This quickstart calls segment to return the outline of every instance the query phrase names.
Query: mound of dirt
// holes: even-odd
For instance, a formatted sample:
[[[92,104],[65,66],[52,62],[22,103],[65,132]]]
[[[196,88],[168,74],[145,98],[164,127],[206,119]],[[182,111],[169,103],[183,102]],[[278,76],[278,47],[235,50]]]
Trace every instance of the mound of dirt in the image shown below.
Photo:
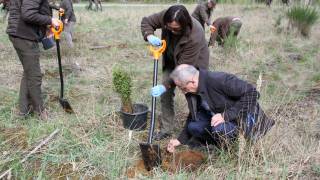
[[[191,171],[189,172],[195,171],[200,168],[200,167],[205,160],[205,157],[203,153],[195,151],[183,151],[175,154],[173,154],[165,152],[162,154],[162,162],[161,169],[170,173],[170,174],[179,172],[181,170]],[[132,167],[128,168],[127,172],[126,173],[128,178],[136,178],[140,176],[152,176],[152,171],[147,171],[144,165],[144,164],[143,160],[138,160]]]

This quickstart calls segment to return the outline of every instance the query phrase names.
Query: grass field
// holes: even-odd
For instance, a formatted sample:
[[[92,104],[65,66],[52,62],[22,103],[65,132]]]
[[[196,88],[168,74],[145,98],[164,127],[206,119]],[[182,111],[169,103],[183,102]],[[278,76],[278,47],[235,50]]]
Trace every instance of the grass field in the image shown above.
[[[150,104],[149,90],[152,84],[153,62],[140,31],[140,22],[142,17],[159,11],[169,5],[153,6],[129,6],[112,5],[104,7],[103,12],[86,11],[83,6],[75,6],[77,24],[75,30],[75,49],[69,49],[62,41],[62,57],[65,70],[66,96],[77,114],[71,115],[64,113],[57,101],[59,89],[58,71],[55,50],[43,51],[41,58],[41,65],[43,73],[43,86],[45,101],[49,111],[49,121],[43,122],[34,117],[24,120],[17,118],[16,113],[19,85],[22,72],[22,67],[5,31],[7,23],[1,23],[0,31],[0,173],[13,166],[12,177],[16,179],[68,179],[121,179],[125,179],[127,169],[140,159],[139,142],[146,141],[147,130],[142,132],[133,132],[132,140],[128,140],[128,130],[124,129],[116,112],[120,109],[120,100],[112,88],[112,67],[116,65],[121,66],[133,76],[133,101]],[[213,14],[214,18],[221,16],[233,15],[242,17],[243,24],[238,41],[234,47],[225,48],[217,47],[210,48],[210,70],[231,72],[255,84],[261,73],[262,79],[260,103],[269,115],[276,121],[276,125],[260,142],[246,149],[244,153],[214,152],[209,154],[206,162],[200,170],[190,173],[183,170],[173,174],[157,168],[152,176],[139,175],[135,178],[178,179],[320,179],[320,26],[319,22],[312,28],[310,39],[302,38],[297,32],[287,32],[286,7],[276,6],[268,8],[263,5],[218,5]],[[61,130],[58,136],[25,163],[19,164],[19,160],[40,141],[57,128]],[[176,90],[176,107],[177,119],[182,127],[187,111],[186,102],[181,92]],[[90,46],[105,45],[109,48],[89,51]],[[195,5],[186,5],[191,12]],[[209,30],[205,34],[209,39]],[[164,140],[161,145],[166,145]],[[276,24],[277,18],[280,23]]]

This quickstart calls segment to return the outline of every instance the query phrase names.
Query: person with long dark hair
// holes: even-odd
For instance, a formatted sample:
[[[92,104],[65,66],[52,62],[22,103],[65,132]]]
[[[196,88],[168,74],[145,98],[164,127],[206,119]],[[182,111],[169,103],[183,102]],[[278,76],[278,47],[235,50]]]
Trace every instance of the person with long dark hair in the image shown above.
[[[161,96],[161,110],[160,131],[154,137],[155,140],[159,140],[165,138],[170,137],[174,130],[177,128],[174,119],[175,114],[174,111],[174,100],[173,102],[175,86],[174,82],[170,79],[169,75],[177,65],[184,64],[194,65],[197,68],[207,69],[209,64],[209,52],[203,28],[197,20],[190,16],[186,8],[182,5],[174,5],[165,10],[162,11],[143,18],[141,24],[141,30],[145,41],[147,41],[154,46],[161,46],[161,39],[154,35],[155,29],[161,29],[162,33],[161,38],[167,41],[167,48],[164,53],[162,62],[163,68],[163,83],[152,88],[151,92],[152,96],[156,97]]]

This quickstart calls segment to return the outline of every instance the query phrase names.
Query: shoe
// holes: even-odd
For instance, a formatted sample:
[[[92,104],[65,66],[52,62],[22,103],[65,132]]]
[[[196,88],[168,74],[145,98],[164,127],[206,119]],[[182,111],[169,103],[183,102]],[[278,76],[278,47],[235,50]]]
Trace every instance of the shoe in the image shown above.
[[[187,143],[187,144],[190,149],[194,149],[199,148],[203,146],[205,146],[205,144],[204,144],[197,139],[198,138],[192,137]]]
[[[42,109],[42,112],[38,114],[39,121],[40,120],[44,121],[48,120],[48,112],[45,108],[43,111]]]
[[[161,131],[157,133],[153,136],[153,138],[156,142],[157,141],[171,137],[171,134],[170,133],[166,133]]]
[[[188,147],[192,150],[204,152],[206,152],[210,151],[210,152],[214,151],[215,147],[214,145],[207,142],[202,141],[197,138],[193,137],[187,142]]]
[[[31,105],[30,104],[27,112],[23,112],[19,110],[18,109],[14,110],[17,117],[17,118],[22,119],[26,119],[31,115],[33,114],[33,109]]]

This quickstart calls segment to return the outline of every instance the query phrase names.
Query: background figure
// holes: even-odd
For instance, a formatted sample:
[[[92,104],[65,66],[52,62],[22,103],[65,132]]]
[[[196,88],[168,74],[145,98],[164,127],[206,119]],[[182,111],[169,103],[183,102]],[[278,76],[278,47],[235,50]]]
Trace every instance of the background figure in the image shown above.
[[[288,6],[290,2],[290,0],[282,0],[282,3],[287,5]]]
[[[19,98],[19,116],[25,117],[34,112],[38,115],[40,119],[47,119],[48,117],[41,94],[42,94],[41,88],[42,80],[42,76],[40,66],[40,50],[38,42],[42,40],[46,34],[47,28],[51,25],[59,28],[61,21],[52,17],[52,13],[47,0],[26,0],[21,2],[21,0],[11,0],[10,5],[7,31],[6,31],[12,44],[16,51],[23,68],[23,75],[21,80]]]
[[[87,8],[89,10],[93,10],[93,9],[92,7],[94,2],[95,6],[95,11],[98,11],[99,10],[99,6],[101,11],[102,11],[102,7],[101,0],[89,0],[89,4]]]
[[[271,6],[272,0],[266,0],[266,4],[269,8]]]
[[[2,4],[2,6],[1,11],[5,11],[5,13],[3,17],[3,23],[5,21],[9,12],[9,4],[10,0],[0,0],[0,4]]]
[[[232,35],[233,36],[238,36],[239,33],[242,25],[241,19],[238,17],[222,17],[217,19],[211,24],[217,29],[213,32],[212,32],[210,37],[209,46],[214,46],[215,42],[216,41],[217,41],[219,45],[223,46],[225,41],[227,37],[228,36]]]
[[[67,41],[68,46],[71,48],[73,48],[73,42],[72,38],[73,36],[73,32],[74,26],[76,22],[76,17],[74,13],[72,0],[62,0],[60,6],[64,11],[64,15],[62,16],[62,20],[64,24],[64,31],[65,37]]]
[[[203,28],[206,23],[208,27],[209,26],[211,25],[211,17],[213,10],[216,6],[216,0],[208,0],[208,2],[204,3],[200,3],[195,9],[192,14],[192,17],[199,21]]]

